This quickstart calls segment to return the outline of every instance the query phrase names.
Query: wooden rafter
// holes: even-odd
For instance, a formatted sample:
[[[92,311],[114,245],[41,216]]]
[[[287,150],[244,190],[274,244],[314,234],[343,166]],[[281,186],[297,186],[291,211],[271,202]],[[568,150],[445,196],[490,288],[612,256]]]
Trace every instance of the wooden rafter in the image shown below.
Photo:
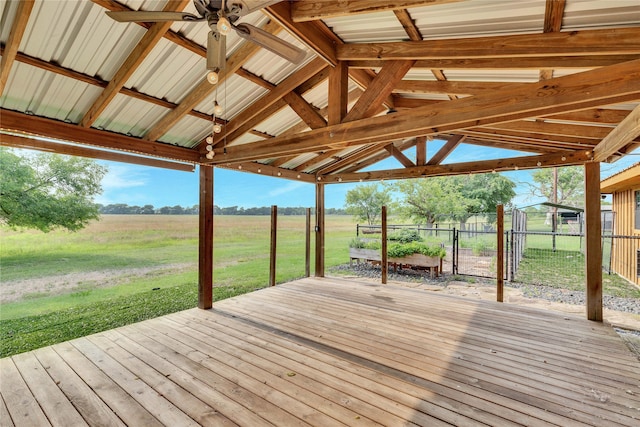
[[[294,91],[292,91],[281,97],[298,115],[311,129],[313,129],[326,126],[327,122],[325,120],[312,105],[307,102],[301,95]],[[236,71],[236,74],[258,85],[271,91],[277,88],[277,85],[271,83],[261,77],[241,68],[240,70]]]
[[[54,142],[49,139],[34,138],[9,134],[0,134],[0,145],[18,148],[23,148],[60,154],[75,156],[141,165],[181,171],[193,172],[195,168],[194,163],[181,163],[155,158],[131,155],[132,154],[104,150],[100,150],[77,145]]]
[[[619,123],[617,127],[608,134],[594,149],[594,160],[600,162],[605,161],[611,156],[615,154],[622,148],[640,136],[640,106],[638,106],[624,119]]]
[[[494,124],[484,127],[490,129],[505,130],[530,134],[542,134],[560,136],[576,137],[589,140],[590,139],[600,140],[610,133],[611,127],[587,125],[547,123],[543,122],[527,121],[514,121],[516,122]]]
[[[224,128],[223,133],[216,136],[214,144],[219,145],[225,141],[229,143],[273,114],[288,103],[283,98],[289,95],[289,99],[296,98],[301,94],[291,96],[290,94],[298,87],[318,74],[327,67],[326,63],[319,58],[316,58],[302,68],[291,75],[270,91],[234,117]],[[322,123],[326,123],[318,113],[314,111],[322,121]],[[326,78],[323,74],[320,78],[323,80]]]
[[[416,60],[413,69],[441,69],[454,70],[461,69],[512,70],[522,69],[537,70],[544,68],[563,69],[587,69],[607,66],[640,58],[640,54],[600,55],[594,55],[587,52],[580,55],[566,56],[546,56],[540,55],[532,57],[509,57],[508,59],[496,57],[470,58],[444,58],[440,57],[427,59]],[[353,76],[354,70],[359,69],[381,68],[387,60],[379,59],[368,59],[366,60],[351,60],[347,61],[350,68],[350,76]]]
[[[377,155],[373,153],[362,160],[354,163],[348,167],[336,173],[340,174],[345,173],[353,173],[365,168],[373,165],[381,161],[388,159],[391,155],[388,151],[384,150],[380,150]],[[396,147],[401,151],[403,151],[409,148],[415,144],[415,139],[408,139],[410,140],[395,143]]]
[[[419,166],[425,165],[427,161],[427,136],[417,136],[416,139],[416,165]]]
[[[410,167],[417,166],[392,143],[384,146],[385,150],[394,157],[405,167]]]
[[[0,108],[0,115],[2,119],[0,123],[0,129],[11,132],[21,132],[27,134],[101,147],[186,162],[199,163],[199,155],[195,150],[164,144],[145,141],[132,137],[92,128],[85,128],[77,125],[50,119],[18,113]]]
[[[562,23],[566,1],[567,0],[547,0],[545,7],[544,33],[559,32],[562,28]],[[540,80],[546,80],[553,77],[553,69],[542,69],[540,72]]]
[[[241,160],[266,158],[305,152],[312,148],[321,151],[369,143],[395,140],[415,136],[435,134],[460,129],[528,118],[607,105],[617,102],[620,97],[631,96],[640,99],[640,60],[637,60],[552,79],[544,82],[521,84],[509,91],[504,91],[439,103],[437,111],[428,106],[398,112],[392,115],[369,118],[310,131],[300,135],[274,138],[266,142],[245,145],[240,149],[234,149],[226,154],[230,160]]]
[[[3,52],[2,57],[0,60],[0,96],[4,91],[4,89],[9,77],[10,72],[17,54],[19,46],[27,26],[28,21],[34,5],[34,0],[19,1],[16,12],[16,17],[13,22],[11,28],[7,42],[7,47]]]
[[[346,115],[342,122],[347,122],[361,119],[366,117],[370,117],[378,112],[383,102],[391,93],[395,84],[402,79],[409,69],[412,69],[413,61],[393,61],[385,65],[378,74],[355,104]]]
[[[413,93],[424,94],[428,93],[441,94],[457,94],[476,95],[489,92],[493,92],[499,90],[507,90],[512,86],[519,83],[491,82],[467,81],[446,81],[445,79],[436,81],[416,80],[401,80],[395,85],[393,93]]]
[[[296,22],[312,21],[332,17],[391,10],[396,9],[403,9],[454,2],[460,0],[396,0],[392,1],[386,0],[351,0],[347,1],[307,0],[297,0],[292,4],[291,13],[292,19]]]
[[[415,166],[409,168],[395,169],[380,171],[343,173],[326,176],[322,176],[322,181],[326,183],[368,181],[374,180],[401,179],[436,176],[456,175],[470,173],[482,173],[507,170],[538,168],[542,166],[546,167],[555,165],[560,166],[576,165],[583,164],[591,160],[590,156],[581,151],[579,152],[564,152],[542,155],[528,156],[493,160],[469,162],[440,165]]]
[[[153,24],[130,53],[103,91],[98,97],[87,111],[81,120],[80,125],[84,127],[90,127],[98,118],[108,105],[115,97],[123,86],[149,54],[172,25],[172,22],[159,22]],[[190,0],[171,0],[165,6],[164,11],[182,11],[188,4]]]
[[[426,164],[431,166],[434,165],[439,165],[460,143],[464,140],[465,136],[461,135],[455,135],[450,138],[447,141],[432,157]]]
[[[475,38],[400,42],[347,44],[335,46],[338,60],[398,60],[489,58],[576,56],[609,55],[631,54],[636,55],[640,54],[640,28],[626,28],[533,34],[525,34],[506,36],[491,36]]]
[[[156,141],[192,109],[215,91],[216,85],[211,85],[203,75],[203,80],[182,100],[178,106],[158,121],[159,122],[145,134],[144,139],[150,141]],[[229,76],[233,74],[239,69],[252,57],[260,50],[259,46],[247,40],[227,59],[225,67],[219,74],[219,78],[218,85],[222,84]],[[270,22],[262,29],[268,32],[274,34],[282,29],[276,22]]]

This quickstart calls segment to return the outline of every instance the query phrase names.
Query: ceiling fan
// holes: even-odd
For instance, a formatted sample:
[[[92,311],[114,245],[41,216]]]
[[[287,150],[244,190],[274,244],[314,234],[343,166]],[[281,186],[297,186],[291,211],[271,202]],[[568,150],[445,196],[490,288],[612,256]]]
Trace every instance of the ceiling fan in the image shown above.
[[[241,17],[282,0],[192,0],[199,15],[183,12],[157,11],[107,11],[106,15],[119,22],[154,22],[181,21],[185,22],[206,21],[211,30],[207,39],[207,78],[210,83],[216,84],[218,80],[218,72],[223,69],[226,59],[226,36],[233,28],[239,36],[249,40],[293,63],[300,63],[306,55],[305,51],[261,29],[246,23],[236,23]]]

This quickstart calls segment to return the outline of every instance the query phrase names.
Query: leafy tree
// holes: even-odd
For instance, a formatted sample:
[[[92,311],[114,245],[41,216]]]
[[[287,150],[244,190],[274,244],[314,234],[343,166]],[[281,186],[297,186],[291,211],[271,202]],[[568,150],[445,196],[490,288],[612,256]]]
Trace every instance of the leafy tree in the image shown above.
[[[450,178],[459,189],[464,199],[464,211],[454,214],[455,219],[461,220],[460,228],[463,229],[467,219],[474,215],[484,213],[495,213],[498,204],[508,205],[515,195],[515,188],[516,184],[511,180],[503,175],[492,173],[486,174],[476,174],[469,176],[458,176]]]
[[[107,170],[92,160],[78,157],[70,157],[47,153],[39,153],[32,156],[19,156],[9,149],[0,147],[0,222],[13,227],[35,228],[45,232],[57,227],[62,227],[72,231],[82,229],[90,220],[98,218],[98,205],[93,203],[93,197],[102,191],[100,183]]]
[[[359,185],[348,191],[345,198],[345,205],[347,213],[362,221],[366,221],[370,225],[374,224],[380,215],[382,206],[391,204],[390,188],[385,187],[380,190],[377,184],[369,184],[367,185]]]
[[[578,166],[557,167],[558,182],[557,185],[557,203],[574,206],[582,206],[584,197],[584,169]],[[554,200],[553,193],[553,168],[545,168],[536,171],[531,175],[535,184],[530,184],[532,195],[545,198],[550,202]]]
[[[404,180],[395,184],[394,188],[404,195],[400,209],[400,214],[404,217],[409,218],[417,223],[422,224],[426,223],[431,228],[440,216],[450,215],[454,212],[464,212],[466,208],[466,204],[458,185],[452,179],[445,177],[435,177],[433,178]]]

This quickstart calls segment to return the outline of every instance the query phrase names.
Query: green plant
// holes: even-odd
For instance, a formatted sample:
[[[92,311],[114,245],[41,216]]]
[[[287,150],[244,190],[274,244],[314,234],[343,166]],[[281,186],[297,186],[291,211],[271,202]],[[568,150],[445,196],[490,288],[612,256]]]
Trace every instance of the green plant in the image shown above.
[[[422,238],[417,230],[409,229],[401,229],[401,230],[391,234],[387,238],[392,241],[396,241],[400,243],[406,243],[418,241],[422,241]]]
[[[443,258],[446,256],[446,252],[444,248],[439,246],[426,244],[419,242],[404,243],[406,244],[396,243],[390,244],[387,251],[389,257],[396,258],[400,258],[412,255],[413,254],[421,254],[427,256],[431,256]]]
[[[349,248],[366,249],[379,250],[381,247],[381,243],[376,240],[369,240],[363,239],[356,237],[351,240],[349,244]]]

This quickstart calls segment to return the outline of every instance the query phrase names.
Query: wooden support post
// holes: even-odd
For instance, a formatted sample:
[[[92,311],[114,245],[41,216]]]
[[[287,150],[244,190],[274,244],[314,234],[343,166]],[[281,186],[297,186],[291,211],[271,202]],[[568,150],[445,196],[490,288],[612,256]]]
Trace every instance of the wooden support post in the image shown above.
[[[214,219],[213,215],[214,207],[213,188],[214,172],[214,168],[200,165],[200,169],[199,190],[200,194],[199,201],[199,227],[198,286],[198,307],[202,309],[208,309],[212,307],[213,297],[213,253]]]
[[[271,211],[271,220],[270,243],[270,258],[269,269],[269,286],[275,286],[276,282],[276,269],[277,247],[277,206],[272,204]]]
[[[381,217],[381,253],[382,284],[387,284],[388,265],[387,246],[387,210],[386,206],[382,206]]]
[[[311,209],[307,207],[306,211],[305,234],[305,277],[310,277],[310,262],[311,228]]]
[[[318,183],[316,186],[316,226],[315,230],[316,234],[315,239],[315,277],[324,277],[325,271],[324,272],[325,256],[325,231],[324,198],[324,184]]]
[[[504,290],[504,206],[500,204],[501,205],[497,205],[497,258],[496,263],[497,285],[497,302],[503,302]]]
[[[597,162],[590,162],[585,164],[585,250],[586,288],[586,302],[587,318],[590,320],[599,321],[603,321],[602,290],[602,257],[601,234],[601,220],[600,205],[601,201],[600,186],[600,164]]]

